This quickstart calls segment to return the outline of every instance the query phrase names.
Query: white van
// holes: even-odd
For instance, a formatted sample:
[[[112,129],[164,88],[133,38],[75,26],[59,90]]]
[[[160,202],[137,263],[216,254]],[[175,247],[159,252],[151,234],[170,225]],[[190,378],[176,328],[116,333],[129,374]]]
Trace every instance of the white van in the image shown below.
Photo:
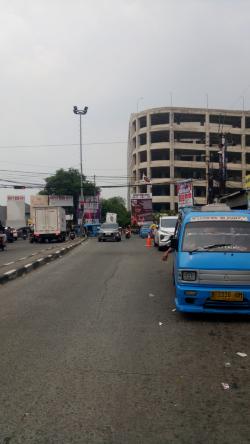
[[[173,235],[175,231],[175,228],[177,220],[177,216],[162,216],[159,221],[159,225],[157,230],[155,230],[154,237],[154,245],[160,250],[164,248],[169,240],[171,235]]]

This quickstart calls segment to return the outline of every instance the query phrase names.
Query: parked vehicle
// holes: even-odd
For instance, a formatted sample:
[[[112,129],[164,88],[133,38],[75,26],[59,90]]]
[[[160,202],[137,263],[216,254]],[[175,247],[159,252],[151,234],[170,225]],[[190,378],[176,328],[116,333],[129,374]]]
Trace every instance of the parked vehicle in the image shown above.
[[[193,209],[182,216],[178,221],[175,234],[171,241],[171,248],[175,250],[173,274],[176,293],[175,302],[178,310],[184,312],[194,312],[250,314],[250,211],[231,211],[229,207],[212,205],[206,205],[199,211]]]
[[[18,238],[26,240],[30,231],[30,227],[22,227],[17,229],[17,234]]]
[[[163,216],[161,217],[160,218],[158,227],[154,232],[154,246],[158,247],[159,250],[165,249],[170,238],[174,233],[177,220],[177,216]]]
[[[69,234],[69,238],[72,240],[74,240],[76,236],[75,231],[71,231]]]
[[[13,232],[11,228],[9,227],[8,226],[5,230],[5,233],[7,238],[7,242],[12,243],[14,242]]]
[[[65,211],[62,207],[48,206],[46,207],[34,207],[34,231],[30,238],[30,242],[42,242],[55,240],[60,242],[65,241],[66,237],[66,222]]]
[[[139,232],[139,236],[142,238],[147,238],[150,233],[151,235],[151,225],[154,223],[152,222],[145,222],[140,228]]]
[[[3,252],[4,250],[5,248],[6,250],[7,238],[7,237],[5,233],[0,233],[0,248]]]
[[[90,237],[97,237],[100,228],[100,224],[89,223],[83,224],[86,231],[87,236]]]
[[[121,241],[121,234],[119,230],[119,227],[117,223],[103,223],[100,228],[98,235],[98,240],[99,242],[108,240],[119,241],[117,242]]]

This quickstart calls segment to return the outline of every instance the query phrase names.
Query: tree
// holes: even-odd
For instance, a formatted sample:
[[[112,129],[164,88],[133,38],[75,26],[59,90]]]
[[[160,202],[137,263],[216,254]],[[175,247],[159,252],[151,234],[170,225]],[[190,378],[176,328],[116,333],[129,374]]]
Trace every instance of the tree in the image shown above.
[[[81,185],[81,176],[78,170],[73,168],[71,168],[67,170],[61,169],[57,170],[55,174],[45,179],[46,184],[43,191],[40,192],[40,194],[47,195],[72,195],[74,203],[75,215],[77,210],[79,200]],[[99,190],[95,185],[95,184],[89,181],[83,176],[83,195],[95,195]]]
[[[116,213],[117,215],[117,221],[120,226],[126,226],[130,224],[130,212],[126,210],[125,201],[126,200],[121,197],[117,196],[118,197],[114,197],[107,199],[101,199],[101,217],[102,221],[105,221],[107,212]]]

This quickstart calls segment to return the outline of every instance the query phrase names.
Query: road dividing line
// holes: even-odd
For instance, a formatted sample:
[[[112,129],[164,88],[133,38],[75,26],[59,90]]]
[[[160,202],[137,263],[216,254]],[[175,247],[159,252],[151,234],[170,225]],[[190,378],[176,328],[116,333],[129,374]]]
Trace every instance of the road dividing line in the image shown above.
[[[14,264],[14,261],[11,262],[3,264],[3,266],[8,266]]]
[[[20,261],[27,259],[27,257],[23,257],[19,259],[17,260]]]
[[[4,273],[4,275],[8,275],[7,276],[12,274],[16,272],[18,270],[14,269],[11,269],[13,270],[9,270],[9,271]]]

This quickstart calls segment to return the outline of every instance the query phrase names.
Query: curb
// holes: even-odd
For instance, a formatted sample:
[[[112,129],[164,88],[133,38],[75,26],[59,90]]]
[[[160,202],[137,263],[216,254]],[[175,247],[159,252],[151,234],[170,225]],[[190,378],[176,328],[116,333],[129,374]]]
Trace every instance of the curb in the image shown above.
[[[57,259],[70,252],[71,250],[80,245],[88,239],[84,237],[82,240],[74,244],[71,244],[65,247],[59,249],[53,253],[48,254],[47,256],[36,259],[36,260],[18,268],[10,270],[4,274],[0,275],[0,286],[10,281],[29,273],[34,270],[44,265]]]

